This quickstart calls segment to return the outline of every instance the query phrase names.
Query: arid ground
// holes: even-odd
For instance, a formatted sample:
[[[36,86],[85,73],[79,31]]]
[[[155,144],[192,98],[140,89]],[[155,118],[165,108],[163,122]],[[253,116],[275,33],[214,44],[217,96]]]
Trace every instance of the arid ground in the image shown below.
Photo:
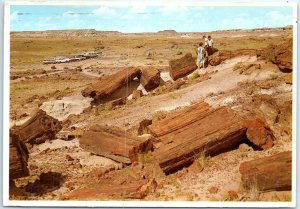
[[[285,185],[277,187],[262,187],[261,180],[249,186],[240,164],[253,160],[262,159],[292,150],[292,69],[287,62],[293,57],[282,57],[284,53],[272,54],[281,50],[292,50],[289,45],[280,49],[275,48],[292,40],[292,27],[285,28],[217,31],[206,33],[179,33],[172,31],[165,31],[157,33],[125,34],[116,32],[74,31],[11,32],[10,112],[10,125],[12,132],[32,118],[37,109],[42,109],[48,116],[58,120],[62,127],[54,134],[42,141],[27,141],[19,133],[19,140],[24,142],[29,154],[25,164],[28,173],[11,180],[10,199],[17,200],[134,200],[239,201],[291,201],[291,188]],[[113,135],[116,127],[125,131],[125,138],[150,139],[153,148],[145,153],[137,153],[136,158],[129,163],[110,157],[111,153],[104,155],[84,146],[84,138],[94,125],[107,125],[108,129],[113,127],[109,133]],[[137,77],[132,80],[138,83],[132,88],[141,90],[143,94],[136,97],[131,94],[132,90],[126,83],[115,92],[99,102],[95,102],[92,93],[89,97],[82,93],[86,88],[130,67],[140,69],[142,74],[149,69],[158,70],[160,77],[159,85],[147,92]],[[208,66],[204,69],[190,71],[175,81],[170,74],[170,60],[183,58],[189,52],[196,58],[196,49],[204,34],[212,36],[218,52],[210,56]],[[94,50],[100,53],[99,57],[75,62],[43,65],[44,58],[78,54]],[[210,146],[210,140],[223,139],[209,148],[212,152],[198,148],[193,135],[202,134],[201,137],[209,142],[204,146]],[[226,131],[232,130],[240,126],[241,120],[243,134],[233,143]],[[110,101],[127,96],[126,102],[116,103]],[[205,112],[188,113],[202,106],[206,108]],[[146,119],[152,122],[146,128],[141,122]],[[188,157],[189,161],[183,163],[182,156]],[[255,125],[249,125],[248,121],[256,121]],[[195,117],[195,121],[187,122],[191,117]],[[173,122],[177,127],[171,132]],[[271,164],[264,169],[274,169]],[[187,124],[184,128],[177,124]],[[272,43],[274,50],[269,50]],[[216,148],[221,143],[222,149]],[[266,175],[263,170],[259,175]],[[166,157],[171,161],[165,162]],[[168,136],[161,133],[168,132]],[[222,111],[226,112],[223,118]]]

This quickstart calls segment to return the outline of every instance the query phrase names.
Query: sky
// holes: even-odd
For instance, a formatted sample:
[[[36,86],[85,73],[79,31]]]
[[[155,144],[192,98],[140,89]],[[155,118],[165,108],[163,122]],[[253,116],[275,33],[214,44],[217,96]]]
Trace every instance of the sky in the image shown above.
[[[75,29],[94,29],[104,31],[117,31],[129,33],[138,32],[155,32],[163,30],[175,30],[179,32],[206,32],[218,30],[235,29],[249,29],[267,27],[279,27],[293,24],[292,7],[283,7],[269,6],[265,7],[233,6],[220,6],[194,7],[172,5],[162,6],[146,6],[142,5],[120,6],[47,6],[29,5],[27,6],[11,5],[10,17],[11,31],[31,31],[52,30]]]

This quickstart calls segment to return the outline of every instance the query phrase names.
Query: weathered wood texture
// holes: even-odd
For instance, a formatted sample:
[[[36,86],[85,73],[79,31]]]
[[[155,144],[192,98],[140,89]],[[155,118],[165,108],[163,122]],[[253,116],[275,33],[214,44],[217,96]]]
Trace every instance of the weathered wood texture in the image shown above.
[[[11,180],[29,175],[29,171],[27,167],[28,157],[28,151],[26,146],[23,142],[19,140],[17,136],[12,136],[11,138],[10,136],[10,141],[9,160],[9,176],[10,180]]]
[[[248,55],[253,56],[255,56],[257,52],[256,50],[250,49],[237,49],[239,50],[230,51],[226,50],[220,51],[218,51],[208,57],[208,63],[213,66],[219,65],[220,64],[224,61],[231,58],[238,56]]]
[[[112,94],[117,90],[122,87],[128,85],[128,83],[136,77],[140,77],[141,72],[140,69],[136,68],[127,68],[125,69],[120,71],[112,75],[105,76],[101,78],[95,83],[90,85],[82,91],[82,95],[86,97],[91,97],[98,101],[104,100]]]
[[[98,196],[98,198],[102,196],[120,196],[125,196],[128,198],[140,199],[147,195],[146,193],[142,191],[142,187],[146,185],[150,181],[146,179],[144,180],[140,180],[133,183],[127,183],[123,185],[119,185],[110,187],[102,188],[80,188],[73,191],[68,195],[61,199],[76,200],[95,200]]]
[[[246,129],[242,119],[229,109],[224,107],[215,109],[210,108],[208,104],[203,102],[184,109],[178,113],[172,114],[164,119],[148,126],[149,131],[162,142],[163,145],[156,149],[153,154],[157,159],[162,169],[165,173],[170,173],[190,164],[203,152],[208,155],[213,155],[232,148],[242,141],[246,139]]]
[[[196,60],[192,55],[191,53],[187,53],[186,55],[179,59],[176,59],[169,61],[170,71],[170,75],[173,80],[176,80],[183,77],[197,69]]]
[[[151,140],[147,139],[135,138],[129,135],[126,131],[121,129],[117,127],[109,126],[94,125],[89,130],[85,132],[80,140],[80,146],[86,150],[93,153],[109,158],[122,163],[129,164],[133,162],[137,161],[137,153],[144,153],[149,151],[153,149],[153,145]]]
[[[160,73],[157,69],[153,68],[149,68],[142,71],[141,80],[140,78],[141,83],[146,90],[149,91],[150,91],[158,87],[160,83]]]
[[[271,156],[258,159],[246,162],[243,162],[240,166],[240,172],[242,176],[242,180],[244,187],[252,189],[257,189],[258,191],[279,190],[291,190],[292,186],[292,151],[285,151],[287,152],[282,152]]]
[[[20,141],[22,141],[26,143],[35,144],[39,144],[44,142],[48,139],[50,140],[54,138],[56,133],[60,131],[62,128],[61,122],[54,118],[48,115],[42,110],[38,110],[29,120],[22,125],[20,126],[15,127],[10,130],[11,134],[11,135],[15,135],[18,136]]]

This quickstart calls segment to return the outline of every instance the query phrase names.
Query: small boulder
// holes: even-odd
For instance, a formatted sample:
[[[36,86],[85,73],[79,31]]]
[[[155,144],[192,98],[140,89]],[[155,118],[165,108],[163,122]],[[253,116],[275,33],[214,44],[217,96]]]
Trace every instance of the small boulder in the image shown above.
[[[157,69],[153,68],[149,68],[144,70],[143,69],[140,81],[144,88],[148,91],[150,91],[158,87],[160,83],[160,73]]]
[[[272,132],[271,131],[261,120],[257,119],[255,120],[248,121],[247,125],[246,123],[247,129],[246,135],[248,139],[248,140],[260,149],[268,149],[272,147],[273,145],[273,139],[274,137]]]

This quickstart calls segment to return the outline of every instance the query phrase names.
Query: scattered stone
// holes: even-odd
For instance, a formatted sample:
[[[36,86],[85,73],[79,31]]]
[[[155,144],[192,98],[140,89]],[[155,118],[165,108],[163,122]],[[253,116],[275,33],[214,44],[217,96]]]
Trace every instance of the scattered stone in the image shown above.
[[[152,124],[152,120],[150,119],[146,119],[142,120],[139,124],[138,131],[138,135],[142,135],[146,133],[148,133],[148,131],[147,127]]]
[[[218,188],[214,186],[211,187],[207,190],[212,194],[216,194],[218,192]]]
[[[253,151],[253,148],[250,146],[244,143],[243,143],[239,145],[239,150],[244,153],[245,152]]]
[[[188,168],[188,172],[194,173],[198,173],[202,171],[204,169],[202,165],[201,165],[199,161],[198,162],[197,160],[193,162]]]
[[[229,190],[231,191],[228,191],[227,195],[228,193],[228,200],[231,201],[238,199],[238,195],[236,191],[235,191]]]
[[[140,90],[134,90],[132,94],[132,99],[136,99],[134,100],[138,99],[142,97],[142,91]]]
[[[69,155],[67,153],[66,158],[68,161],[73,161],[75,159],[73,158]]]

